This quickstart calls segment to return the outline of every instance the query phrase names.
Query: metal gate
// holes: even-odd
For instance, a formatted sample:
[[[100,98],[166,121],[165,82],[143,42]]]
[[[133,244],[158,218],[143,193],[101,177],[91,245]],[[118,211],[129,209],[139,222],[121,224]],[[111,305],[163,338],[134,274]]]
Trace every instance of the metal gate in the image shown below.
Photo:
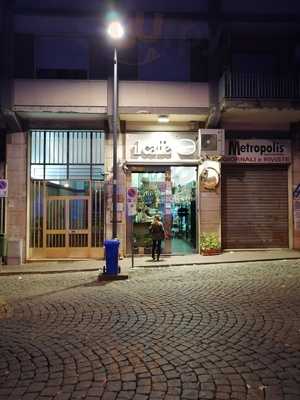
[[[31,181],[31,188],[30,231],[30,257],[33,258],[97,258],[103,256],[104,220],[104,188],[102,182],[89,182],[89,195],[49,195],[47,192],[47,182],[41,181]]]
[[[222,241],[223,247],[228,249],[241,248],[287,248],[289,244],[288,239],[288,178],[287,167],[283,165],[222,165]]]

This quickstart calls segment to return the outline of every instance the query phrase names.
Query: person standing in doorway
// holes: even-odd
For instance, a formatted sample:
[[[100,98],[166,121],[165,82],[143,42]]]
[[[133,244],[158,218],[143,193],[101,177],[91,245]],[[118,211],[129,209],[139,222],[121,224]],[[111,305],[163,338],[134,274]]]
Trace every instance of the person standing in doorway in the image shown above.
[[[152,259],[155,260],[155,255],[157,256],[157,260],[158,262],[160,257],[161,251],[161,243],[164,238],[165,234],[164,233],[164,228],[159,216],[158,215],[154,217],[154,221],[152,223],[150,227],[150,231],[152,238]]]

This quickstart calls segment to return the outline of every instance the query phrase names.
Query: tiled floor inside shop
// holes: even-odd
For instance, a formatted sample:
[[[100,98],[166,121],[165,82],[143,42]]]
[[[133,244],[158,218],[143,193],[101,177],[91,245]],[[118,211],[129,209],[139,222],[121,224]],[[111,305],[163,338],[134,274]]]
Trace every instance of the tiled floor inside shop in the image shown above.
[[[191,254],[195,253],[196,250],[191,246],[191,244],[183,239],[177,238],[173,238],[172,241],[172,254]]]

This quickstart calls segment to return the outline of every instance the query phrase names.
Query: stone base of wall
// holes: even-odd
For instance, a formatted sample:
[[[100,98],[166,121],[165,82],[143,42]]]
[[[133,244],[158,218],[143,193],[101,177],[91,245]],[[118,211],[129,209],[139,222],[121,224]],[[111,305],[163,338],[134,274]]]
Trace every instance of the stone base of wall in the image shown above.
[[[6,263],[9,265],[18,265],[23,264],[24,260],[23,251],[23,241],[21,240],[8,240],[7,245],[7,250]]]

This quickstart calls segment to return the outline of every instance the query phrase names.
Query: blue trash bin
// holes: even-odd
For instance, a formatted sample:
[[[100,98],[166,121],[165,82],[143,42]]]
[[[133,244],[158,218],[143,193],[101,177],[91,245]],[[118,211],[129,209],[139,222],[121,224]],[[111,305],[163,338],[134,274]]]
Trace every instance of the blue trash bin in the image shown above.
[[[104,268],[103,273],[109,275],[116,275],[118,274],[120,269],[119,268],[118,262],[119,256],[119,249],[120,241],[116,239],[111,239],[113,240],[104,240],[106,265]]]

